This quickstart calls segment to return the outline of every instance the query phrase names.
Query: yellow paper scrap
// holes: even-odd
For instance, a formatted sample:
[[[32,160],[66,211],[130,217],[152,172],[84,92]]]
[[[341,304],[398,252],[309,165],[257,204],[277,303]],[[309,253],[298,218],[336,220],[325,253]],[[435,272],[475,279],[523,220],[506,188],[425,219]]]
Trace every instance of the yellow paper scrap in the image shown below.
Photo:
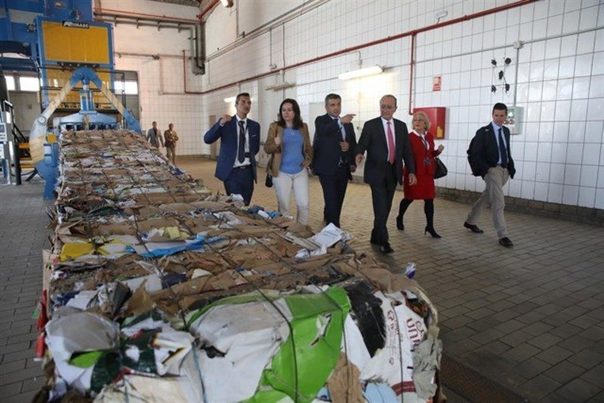
[[[84,255],[91,254],[94,250],[94,245],[88,242],[83,242],[79,243],[67,243],[63,245],[60,256],[60,260],[63,261],[71,260]]]

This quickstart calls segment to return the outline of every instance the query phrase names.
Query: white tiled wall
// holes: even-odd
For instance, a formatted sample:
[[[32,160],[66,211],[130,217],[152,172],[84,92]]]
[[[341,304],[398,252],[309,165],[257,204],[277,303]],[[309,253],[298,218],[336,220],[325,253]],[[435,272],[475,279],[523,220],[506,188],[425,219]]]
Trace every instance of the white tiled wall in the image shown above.
[[[138,71],[141,126],[145,132],[154,120],[158,122],[158,126],[162,131],[167,129],[169,123],[173,123],[179,137],[177,145],[177,155],[193,155],[209,152],[202,146],[201,135],[202,126],[205,121],[203,111],[203,96],[199,94],[185,94],[182,51],[185,51],[187,57],[191,55],[190,30],[180,30],[163,28],[159,30],[153,27],[137,27],[133,25],[118,24],[114,28],[116,69]],[[187,58],[187,90],[193,92],[201,90],[202,76],[194,76]],[[184,18],[195,18],[196,8],[186,7],[195,12],[186,14],[173,12],[177,16]],[[163,15],[161,8],[154,11]],[[104,7],[109,8],[109,4],[103,3]]]
[[[420,33],[416,37],[416,63],[412,106],[447,106],[447,118],[444,160],[449,168],[449,175],[438,182],[442,187],[481,191],[484,187],[483,180],[471,176],[466,159],[466,148],[476,130],[489,122],[492,103],[503,102],[525,108],[521,134],[512,137],[512,150],[519,172],[505,189],[509,196],[604,209],[604,5],[598,0],[541,0],[534,3]],[[162,125],[171,118],[185,133],[182,153],[208,153],[198,136],[209,127],[208,116],[235,112],[223,99],[242,91],[251,92],[253,99],[252,115],[266,129],[283,98],[295,97],[301,105],[303,119],[311,123],[310,105],[322,102],[328,91],[342,94],[344,113],[356,113],[357,137],[364,122],[379,115],[378,100],[385,92],[396,95],[399,101],[397,117],[409,123],[409,66],[411,38],[407,36],[308,63],[304,62],[351,47],[393,36],[436,23],[435,13],[445,9],[448,14],[440,22],[515,2],[511,0],[334,0],[323,2],[309,12],[292,14],[292,18],[254,36],[254,26],[269,24],[271,19],[303,4],[300,0],[279,1],[265,0],[246,1],[238,0],[232,9],[217,8],[208,19],[207,73],[202,79],[190,77],[189,89],[223,88],[202,96],[186,95],[158,96],[159,61],[122,58],[117,63],[141,71],[141,86],[150,89],[142,102],[145,128],[150,120],[157,118]],[[383,75],[342,82],[336,77],[339,73],[358,68],[361,63],[365,66],[377,64],[387,67]],[[182,66],[177,59],[166,59],[164,68],[163,84],[182,92]],[[505,70],[505,78],[512,86],[509,93],[504,93],[490,61],[495,58],[500,67],[506,56],[513,60]],[[295,83],[295,87],[275,92],[265,90],[266,86],[283,81]],[[442,76],[442,91],[432,92],[432,77]],[[272,74],[269,65],[288,67],[299,63],[303,65]],[[518,51],[512,46],[517,40],[525,43]],[[492,82],[499,86],[495,95],[490,92]]]

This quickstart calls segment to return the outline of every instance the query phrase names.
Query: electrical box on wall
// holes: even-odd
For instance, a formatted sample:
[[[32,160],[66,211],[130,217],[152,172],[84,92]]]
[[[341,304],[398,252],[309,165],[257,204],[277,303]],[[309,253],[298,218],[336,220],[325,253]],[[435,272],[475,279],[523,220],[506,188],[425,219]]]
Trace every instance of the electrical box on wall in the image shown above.
[[[413,109],[413,113],[420,111],[424,112],[427,116],[430,122],[430,128],[427,132],[433,135],[434,139],[445,139],[445,129],[446,107],[417,107]]]
[[[516,106],[514,107],[508,107],[507,117],[505,123],[505,124],[510,130],[510,134],[520,134],[523,120],[523,107]]]

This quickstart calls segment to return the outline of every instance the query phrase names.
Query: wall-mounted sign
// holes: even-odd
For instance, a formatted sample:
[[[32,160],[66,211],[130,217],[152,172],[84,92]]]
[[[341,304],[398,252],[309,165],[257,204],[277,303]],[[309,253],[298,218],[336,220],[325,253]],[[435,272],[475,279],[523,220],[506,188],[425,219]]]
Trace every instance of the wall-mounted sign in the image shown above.
[[[441,76],[439,75],[433,77],[433,84],[432,91],[441,91]]]

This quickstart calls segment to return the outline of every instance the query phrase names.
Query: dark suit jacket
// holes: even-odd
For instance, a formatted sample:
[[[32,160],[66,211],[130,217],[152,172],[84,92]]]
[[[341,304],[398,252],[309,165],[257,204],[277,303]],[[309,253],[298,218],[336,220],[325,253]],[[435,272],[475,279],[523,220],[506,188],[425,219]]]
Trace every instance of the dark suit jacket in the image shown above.
[[[315,133],[313,143],[313,172],[317,175],[334,175],[341,160],[346,165],[348,172],[349,179],[353,179],[350,172],[350,166],[356,166],[354,153],[356,146],[356,139],[352,123],[343,124],[346,140],[350,146],[348,152],[342,152],[340,145],[342,138],[341,132],[338,124],[337,119],[333,119],[328,113],[317,117],[315,120]]]
[[[234,165],[238,150],[237,119],[235,115],[229,122],[222,126],[217,122],[204,136],[205,143],[212,144],[220,138],[221,142],[220,151],[216,167],[215,176],[222,181],[226,180],[229,176]],[[254,181],[256,179],[256,162],[255,155],[259,152],[260,142],[260,127],[259,123],[248,118],[247,121],[247,127],[249,139],[249,150],[250,154],[249,158],[251,163]]]
[[[387,167],[388,149],[385,131],[380,117],[367,121],[364,126],[359,140],[355,154],[362,154],[367,150],[364,173],[364,181],[369,184],[376,184],[382,182],[384,179]],[[409,173],[415,173],[415,166],[413,154],[409,142],[407,127],[405,123],[397,119],[393,119],[394,125],[394,133],[396,145],[395,159],[397,178],[398,182],[402,185],[403,177],[403,159]]]
[[[469,153],[469,157],[475,166],[476,175],[484,177],[490,168],[496,166],[499,158],[499,151],[492,125],[491,123],[479,129],[472,141]],[[511,178],[516,172],[513,159],[511,155],[510,144],[510,132],[507,127],[503,127],[504,138],[505,138],[508,157],[508,164],[507,168]]]

